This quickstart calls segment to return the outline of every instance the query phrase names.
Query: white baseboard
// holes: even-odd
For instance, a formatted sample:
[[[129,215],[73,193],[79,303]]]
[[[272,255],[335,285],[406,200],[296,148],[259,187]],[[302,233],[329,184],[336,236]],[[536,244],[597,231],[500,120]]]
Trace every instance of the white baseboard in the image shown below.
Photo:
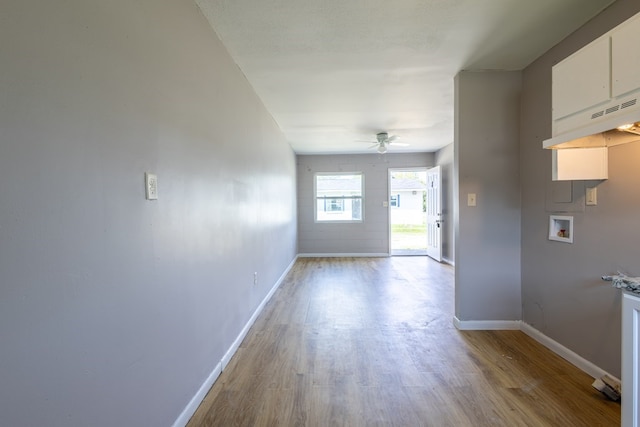
[[[329,257],[390,257],[390,253],[299,253],[298,256],[299,258],[316,257],[320,257],[324,258]]]
[[[296,256],[282,274],[275,284],[256,309],[251,317],[232,344],[219,363],[215,366],[213,370],[176,420],[172,427],[185,427],[216,380],[226,367],[246,336],[249,330],[261,313],[267,303],[282,283],[289,272],[297,260],[298,256]]]
[[[199,389],[173,424],[173,427],[185,427],[205,397],[217,378],[219,377],[222,371],[222,362],[219,362]]]
[[[566,360],[589,375],[594,378],[600,378],[605,374],[619,381],[616,377],[605,371],[579,355],[536,329],[530,325],[523,322],[522,321],[521,330],[526,334],[558,355]]]
[[[615,376],[610,374],[584,358],[547,336],[530,325],[520,321],[462,321],[454,316],[453,323],[456,328],[460,330],[520,330],[527,335],[546,347],[550,350],[592,377],[595,378],[600,378],[606,374],[619,381]]]
[[[296,256],[279,278],[269,292],[258,306],[251,317],[242,330],[234,342],[223,357],[221,362],[222,364],[222,370],[224,370],[239,347],[257,318],[261,313],[267,303],[282,283],[289,272],[295,263],[297,256]]]
[[[456,328],[460,330],[520,330],[521,321],[517,320],[506,320],[502,321],[494,320],[483,320],[461,321],[454,315],[453,323]]]
[[[447,264],[453,266],[455,266],[455,262],[452,260],[446,259],[448,258],[443,258],[443,260],[442,261]]]
[[[221,360],[215,367],[179,416],[174,423],[172,427],[185,427],[214,383],[228,364],[267,303],[282,283],[298,258],[305,257],[388,257],[390,254],[334,254],[298,254],[292,261],[256,309],[251,317],[232,344]],[[617,378],[542,333],[530,325],[518,320],[483,320],[461,321],[454,315],[453,324],[459,330],[520,330],[532,338],[594,378],[600,378],[606,374],[619,381]]]

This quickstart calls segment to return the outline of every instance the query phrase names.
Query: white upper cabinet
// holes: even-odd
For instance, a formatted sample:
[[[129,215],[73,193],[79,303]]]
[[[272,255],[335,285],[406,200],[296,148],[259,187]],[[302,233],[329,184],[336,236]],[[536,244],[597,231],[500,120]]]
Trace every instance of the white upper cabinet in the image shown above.
[[[638,45],[640,41],[640,15],[637,15],[622,24],[611,32],[612,46],[612,97],[618,97],[638,89],[640,74],[640,50]]]
[[[618,131],[608,132],[622,125],[640,122],[640,12],[554,66],[552,70],[552,138],[543,142],[543,148],[554,148],[552,180],[593,180],[608,179],[608,147],[621,143],[638,141],[637,135]]]
[[[577,130],[601,123],[608,124],[620,118],[636,118],[634,111],[640,111],[640,49],[638,45],[640,41],[640,14],[637,14],[554,66],[552,70],[552,134],[554,138],[560,135],[572,133]],[[614,126],[629,122],[625,121]]]
[[[580,50],[553,67],[552,91],[553,119],[556,120],[606,102],[610,99],[610,43],[608,38],[599,39]]]

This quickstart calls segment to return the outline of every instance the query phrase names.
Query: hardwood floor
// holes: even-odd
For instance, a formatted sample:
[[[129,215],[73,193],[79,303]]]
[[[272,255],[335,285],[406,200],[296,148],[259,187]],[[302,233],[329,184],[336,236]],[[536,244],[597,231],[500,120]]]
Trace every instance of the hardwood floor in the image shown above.
[[[228,366],[215,383],[191,420],[189,426],[572,426],[620,426],[620,405],[607,400],[591,387],[591,378],[519,331],[458,331],[453,326],[453,269],[424,257],[394,257],[386,258],[300,258],[250,331]]]

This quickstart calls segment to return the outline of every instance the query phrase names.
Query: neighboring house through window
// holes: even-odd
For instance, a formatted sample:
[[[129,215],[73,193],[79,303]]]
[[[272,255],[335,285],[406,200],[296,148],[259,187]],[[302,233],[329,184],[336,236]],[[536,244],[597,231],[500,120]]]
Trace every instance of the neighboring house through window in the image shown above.
[[[315,222],[362,222],[363,218],[363,190],[364,178],[361,172],[353,173],[317,173],[314,178],[315,206]]]

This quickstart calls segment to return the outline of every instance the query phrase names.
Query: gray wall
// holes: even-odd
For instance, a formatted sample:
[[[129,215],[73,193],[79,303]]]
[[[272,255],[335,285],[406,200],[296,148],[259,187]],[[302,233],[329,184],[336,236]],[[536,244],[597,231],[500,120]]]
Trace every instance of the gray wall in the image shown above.
[[[0,291],[0,426],[166,426],[172,424],[223,356],[258,305],[296,255],[295,157],[280,131],[193,2],[161,0],[52,0],[44,2],[4,1],[0,10]],[[143,172],[156,172],[159,180],[159,201],[145,201]],[[259,284],[253,287],[253,271],[259,272]]]
[[[640,147],[637,143],[615,147],[609,150],[609,167],[610,179],[602,182],[574,182],[572,203],[564,204],[549,203],[558,184],[551,184],[551,153],[541,148],[542,140],[551,137],[551,66],[640,10],[640,3],[636,0],[619,0],[600,15],[552,49],[524,70],[523,82],[521,128],[522,248],[522,274],[523,320],[553,339],[610,373],[620,376],[620,293],[598,278],[602,275],[622,271],[635,276],[640,275],[637,246],[640,239],[640,192],[638,192]],[[574,216],[574,243],[570,245],[547,240],[549,213],[568,211]],[[584,185],[598,187],[598,206],[584,206]]]
[[[521,79],[521,72],[462,72],[455,77],[455,124],[454,161],[459,191],[455,233],[456,315],[459,320],[521,320],[520,263],[520,197],[518,163],[519,155],[518,147]],[[467,207],[467,193],[477,193],[477,207]]]
[[[435,164],[441,167],[442,193],[442,245],[442,252],[443,260],[449,264],[453,264],[455,260],[454,254],[455,243],[454,226],[453,201],[457,194],[454,179],[454,144],[452,143],[435,152]]]
[[[384,155],[374,154],[346,155],[321,155],[317,156],[303,155],[297,156],[298,234],[299,253],[304,254],[389,254],[389,214],[388,209],[381,204],[388,199],[388,169],[406,167],[434,167],[434,153],[395,154],[389,153]],[[314,223],[314,205],[313,184],[314,174],[320,172],[355,172],[364,172],[365,180],[365,202],[364,221],[360,223]]]

